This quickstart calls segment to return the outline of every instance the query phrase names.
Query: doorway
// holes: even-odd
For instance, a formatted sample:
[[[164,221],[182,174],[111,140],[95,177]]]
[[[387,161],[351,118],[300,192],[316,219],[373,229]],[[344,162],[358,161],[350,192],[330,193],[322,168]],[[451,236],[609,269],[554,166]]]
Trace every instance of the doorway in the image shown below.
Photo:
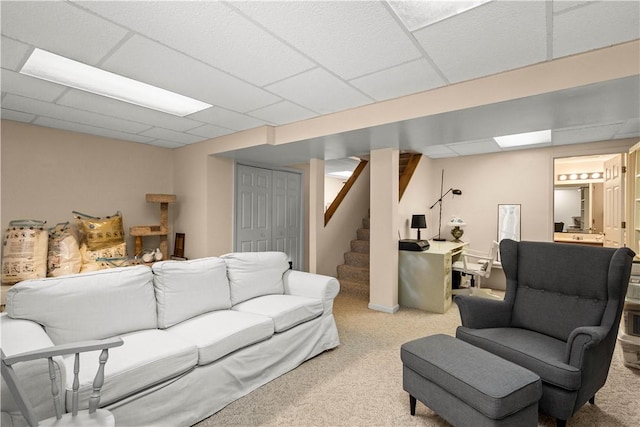
[[[278,251],[286,253],[292,264],[292,269],[303,270],[302,189],[302,178],[301,173],[289,171],[272,169],[241,164],[237,164],[235,182],[235,250],[239,252],[253,252]]]

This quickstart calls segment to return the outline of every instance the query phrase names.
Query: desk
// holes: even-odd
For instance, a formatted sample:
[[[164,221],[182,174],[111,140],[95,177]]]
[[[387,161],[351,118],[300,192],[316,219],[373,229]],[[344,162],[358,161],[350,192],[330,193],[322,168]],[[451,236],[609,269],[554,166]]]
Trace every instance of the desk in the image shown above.
[[[452,303],[452,264],[458,257],[466,243],[462,242],[440,242],[430,241],[430,248],[425,251],[399,251],[399,304],[403,306],[417,308],[431,312],[444,313],[449,309]]]

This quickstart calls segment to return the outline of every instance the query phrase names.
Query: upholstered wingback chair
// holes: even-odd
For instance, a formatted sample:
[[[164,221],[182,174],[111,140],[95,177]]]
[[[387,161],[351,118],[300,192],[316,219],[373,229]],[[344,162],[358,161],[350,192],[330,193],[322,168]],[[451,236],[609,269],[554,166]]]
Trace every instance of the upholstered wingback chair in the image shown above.
[[[589,400],[593,404],[595,393],[605,384],[614,349],[630,273],[634,252],[627,248],[603,248],[584,245],[543,242],[517,242],[504,239],[500,245],[501,260],[506,278],[506,289],[504,302],[460,295],[455,298],[460,311],[462,325],[456,331],[456,337],[538,373],[543,383],[543,394],[538,407],[541,412],[556,418],[558,426],[563,426],[570,417]]]

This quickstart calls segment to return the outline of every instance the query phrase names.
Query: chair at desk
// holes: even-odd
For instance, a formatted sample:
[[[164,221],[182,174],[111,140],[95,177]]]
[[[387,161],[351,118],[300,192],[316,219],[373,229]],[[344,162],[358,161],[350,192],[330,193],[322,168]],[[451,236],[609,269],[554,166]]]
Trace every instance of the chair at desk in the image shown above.
[[[480,289],[481,281],[484,278],[489,278],[490,276],[493,264],[497,258],[499,247],[499,243],[493,240],[489,252],[481,252],[465,248],[460,256],[460,260],[454,262],[452,265],[453,270],[460,272],[463,276],[470,275],[471,286],[469,288],[453,289],[452,294],[470,294],[476,296],[480,296],[494,298],[498,298],[490,293],[490,289]]]

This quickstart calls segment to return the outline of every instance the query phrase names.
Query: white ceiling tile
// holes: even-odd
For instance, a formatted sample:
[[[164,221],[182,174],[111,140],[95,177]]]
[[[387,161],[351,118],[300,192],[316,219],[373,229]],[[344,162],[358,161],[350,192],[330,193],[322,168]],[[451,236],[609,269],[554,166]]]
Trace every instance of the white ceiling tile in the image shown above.
[[[60,85],[36,78],[24,75],[10,70],[2,69],[0,73],[2,91],[5,92],[45,101],[53,101],[61,95],[67,88],[64,86]]]
[[[251,112],[249,114],[272,124],[282,125],[314,117],[316,114],[304,108],[287,101],[283,101]]]
[[[349,79],[367,74],[421,57],[421,53],[406,35],[405,31],[381,2],[368,1],[350,2],[341,1],[289,2],[237,2],[234,6],[325,67],[345,79]]]
[[[198,126],[202,123],[190,119],[169,114],[110,98],[79,90],[71,89],[60,98],[57,102],[59,104],[79,109],[103,114],[153,126],[158,126],[177,131],[184,131]]]
[[[640,132],[640,118],[632,118],[634,119],[627,120],[619,130],[618,132],[622,134],[622,133],[625,134],[636,133]]]
[[[2,34],[18,40],[78,61],[91,64],[96,64],[128,34],[126,30],[103,19],[80,9],[68,2],[54,1],[41,2],[3,1],[1,19]]]
[[[28,45],[11,39],[7,37],[2,36],[0,42],[0,55],[1,53],[0,65],[2,68],[9,69],[16,71],[22,66],[28,56],[30,48]]]
[[[593,1],[593,0],[580,1],[562,0],[556,0],[552,2],[553,9],[553,13],[560,13],[572,9],[583,6]]]
[[[149,143],[151,145],[167,148],[178,148],[184,146],[185,144],[176,143],[174,142],[157,139]]]
[[[501,147],[492,139],[487,140],[483,140],[462,142],[460,143],[448,144],[446,146],[456,153],[460,155],[469,155],[484,154],[489,153],[498,152],[502,151]]]
[[[545,61],[547,56],[546,35],[546,20],[545,1],[513,2],[498,2],[492,1],[449,19],[437,23],[413,33],[418,41],[451,83],[458,82],[517,68],[534,63]]]
[[[434,69],[424,58],[365,76],[351,80],[349,83],[356,87],[376,100],[381,101],[395,98],[443,86],[445,83],[438,73]]]
[[[213,138],[233,133],[233,131],[231,130],[212,125],[203,125],[193,129],[187,131],[190,134],[201,136],[207,138]]]
[[[618,130],[622,128],[623,123],[619,122],[592,126],[584,126],[560,129],[552,131],[552,137],[553,145],[563,145],[577,143],[599,141],[609,140],[615,135]]]
[[[15,95],[9,94],[2,99],[2,107],[18,111],[28,112],[33,114],[75,123],[83,123],[87,125],[131,133],[138,133],[150,127],[150,126],[142,124],[75,109]]]
[[[318,68],[300,74],[267,87],[267,89],[283,97],[320,114],[331,113],[369,104],[372,100],[333,75],[322,69]]]
[[[113,130],[76,123],[45,117],[39,117],[32,123],[34,124],[47,127],[101,136],[114,139],[136,142],[143,143],[151,142],[152,138],[142,136]]]
[[[125,43],[104,62],[103,67],[112,72],[188,96],[215,105],[241,112],[253,110],[277,102],[280,98],[262,89],[258,88],[173,50],[140,36],[134,36]]]
[[[441,158],[458,156],[458,154],[449,148],[445,145],[435,145],[431,146],[426,146],[420,151],[425,155],[431,158]]]
[[[586,6],[573,9],[554,15],[553,22],[553,56],[556,58],[611,45],[640,38],[640,1],[602,1],[600,2],[591,2]]]
[[[205,139],[203,137],[195,135],[190,135],[185,133],[173,131],[172,130],[155,127],[140,133],[140,135],[147,136],[156,139],[160,139],[177,143],[184,144],[190,144],[194,143],[199,142]]]
[[[4,108],[2,108],[0,114],[1,119],[11,120],[23,122],[30,122],[36,117],[32,114],[15,111]]]
[[[221,108],[214,107],[190,115],[187,117],[203,122],[215,125],[221,127],[238,131],[256,128],[266,124],[264,121],[245,115]]]
[[[221,2],[174,2],[122,2],[115,8],[111,2],[86,2],[83,6],[130,28],[135,28],[137,32],[183,52],[259,86],[274,82],[314,67],[314,63],[260,27],[241,15],[233,8]],[[167,17],[172,21],[167,26]]]

